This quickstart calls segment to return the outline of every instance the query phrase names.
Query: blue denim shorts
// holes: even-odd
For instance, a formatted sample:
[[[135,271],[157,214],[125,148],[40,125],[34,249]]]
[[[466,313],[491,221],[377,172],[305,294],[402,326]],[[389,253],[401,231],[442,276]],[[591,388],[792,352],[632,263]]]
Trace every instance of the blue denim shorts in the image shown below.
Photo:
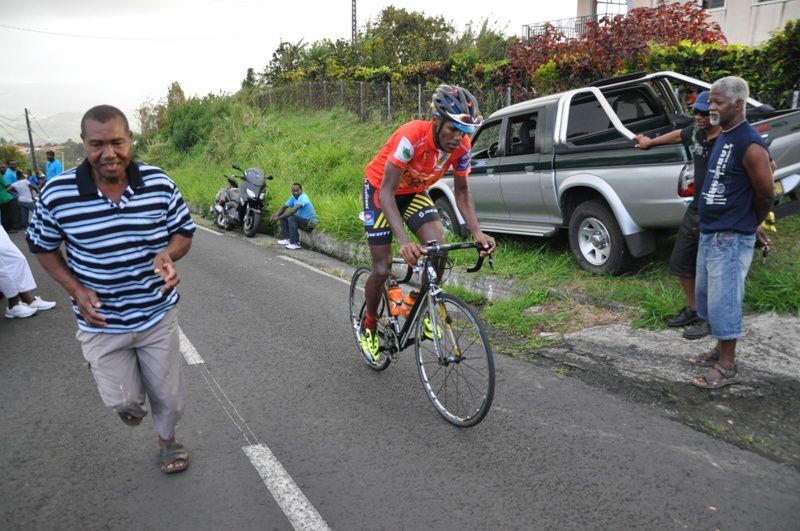
[[[741,335],[742,323],[742,305],[745,289],[745,279],[752,260],[756,236],[730,232],[700,233],[695,284],[698,315],[709,322],[713,334],[718,340],[736,339]]]

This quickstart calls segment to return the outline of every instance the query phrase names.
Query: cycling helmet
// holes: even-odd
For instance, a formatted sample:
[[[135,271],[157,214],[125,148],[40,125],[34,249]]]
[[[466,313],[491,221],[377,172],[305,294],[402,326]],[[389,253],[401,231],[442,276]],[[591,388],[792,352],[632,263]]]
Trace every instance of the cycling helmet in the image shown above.
[[[481,122],[482,118],[479,113],[478,103],[474,96],[467,90],[461,87],[442,84],[434,92],[432,98],[432,105],[435,116],[439,116],[451,120],[456,128],[466,133],[472,133]]]

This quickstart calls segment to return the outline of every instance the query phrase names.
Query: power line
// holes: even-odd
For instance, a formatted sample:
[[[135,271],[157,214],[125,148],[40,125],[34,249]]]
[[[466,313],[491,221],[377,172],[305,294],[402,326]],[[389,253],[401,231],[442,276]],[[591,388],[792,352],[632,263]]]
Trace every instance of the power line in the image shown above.
[[[0,113],[0,118],[8,120],[13,122],[14,121],[21,120],[23,117],[24,119],[24,114],[21,114],[14,118],[7,117],[1,114]]]
[[[41,131],[47,138],[47,142],[53,143],[49,136],[44,130],[40,123],[38,121],[36,117],[32,115],[29,110],[29,114],[31,118]]]
[[[139,42],[181,42],[222,41],[239,40],[241,37],[234,36],[222,38],[150,38],[114,37],[90,35],[84,35],[47,31],[15,26],[0,23],[0,27],[17,31],[81,39],[120,41]]]
[[[17,130],[18,131],[25,131],[28,130],[24,127],[16,127],[16,126],[1,119],[0,120],[0,124],[1,124],[8,128]]]

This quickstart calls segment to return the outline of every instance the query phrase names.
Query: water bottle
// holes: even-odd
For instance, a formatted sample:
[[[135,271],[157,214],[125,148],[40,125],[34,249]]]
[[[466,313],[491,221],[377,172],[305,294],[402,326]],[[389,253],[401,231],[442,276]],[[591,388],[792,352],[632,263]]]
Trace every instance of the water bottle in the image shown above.
[[[396,280],[392,277],[387,292],[389,300],[390,311],[391,315],[396,317],[402,315],[407,315],[408,309],[403,307],[403,293]]]
[[[406,316],[416,302],[419,294],[419,289],[414,288],[405,297],[403,301],[403,306],[405,309]]]

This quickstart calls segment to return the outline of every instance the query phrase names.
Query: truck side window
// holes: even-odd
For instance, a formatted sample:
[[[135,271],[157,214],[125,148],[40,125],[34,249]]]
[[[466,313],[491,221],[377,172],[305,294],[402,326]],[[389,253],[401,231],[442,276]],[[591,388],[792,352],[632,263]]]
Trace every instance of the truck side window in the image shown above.
[[[498,121],[494,123],[484,125],[472,140],[472,159],[476,160],[492,158],[502,155],[498,151],[502,121]]]
[[[511,118],[509,132],[511,136],[510,141],[506,144],[510,146],[509,155],[515,155],[532,154],[537,152],[536,143],[536,131],[538,116],[538,112],[518,116]]]
[[[624,138],[612,126],[608,117],[595,96],[592,94],[574,99],[570,107],[570,112],[567,130],[567,139],[579,144],[587,143],[576,139],[585,135],[590,135],[598,141],[607,141]],[[605,94],[606,99],[622,121],[626,126],[647,120],[654,119],[661,121],[662,114],[659,108],[653,108],[651,101],[644,92],[637,89],[629,89],[621,92]]]

